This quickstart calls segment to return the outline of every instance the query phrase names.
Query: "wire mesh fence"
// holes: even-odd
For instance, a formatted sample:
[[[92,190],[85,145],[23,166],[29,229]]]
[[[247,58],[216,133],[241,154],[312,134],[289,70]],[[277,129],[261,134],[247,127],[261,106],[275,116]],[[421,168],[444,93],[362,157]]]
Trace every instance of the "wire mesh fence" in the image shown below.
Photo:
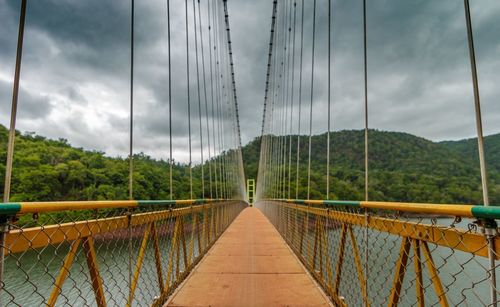
[[[111,202],[89,210],[57,210],[59,204],[45,204],[45,209],[52,212],[17,214],[17,218],[7,220],[4,235],[4,243],[1,247],[4,254],[2,287],[0,301],[0,306],[126,306],[161,305],[199,260],[246,204],[241,201],[214,201],[194,200],[190,201],[165,201],[167,205],[156,202],[124,202],[125,206]],[[88,206],[91,202],[78,202],[82,206]],[[74,204],[66,204],[70,209]]]
[[[498,302],[498,278],[496,273],[500,251],[500,239],[497,234],[497,226],[493,219],[482,220],[467,217],[425,213],[407,212],[384,209],[368,209],[345,204],[325,205],[323,201],[273,200],[257,202],[257,206],[262,210],[336,305],[341,306],[496,306]]]

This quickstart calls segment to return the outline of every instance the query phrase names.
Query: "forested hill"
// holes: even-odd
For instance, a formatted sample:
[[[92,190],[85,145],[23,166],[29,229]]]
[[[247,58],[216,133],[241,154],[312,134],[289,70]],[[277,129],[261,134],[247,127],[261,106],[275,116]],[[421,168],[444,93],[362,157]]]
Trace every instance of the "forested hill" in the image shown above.
[[[70,146],[65,139],[51,140],[31,133],[27,133],[22,135],[18,133],[16,137],[12,184],[11,201],[85,200],[128,199],[128,160],[123,158],[106,157],[103,152],[88,151]],[[168,179],[169,169],[169,161],[157,160],[143,154],[136,154],[134,158],[134,198],[139,199],[169,199]],[[181,199],[189,199],[189,176],[186,165],[175,163],[173,169],[173,182],[174,198]],[[3,193],[8,132],[6,128],[0,125],[0,198]],[[193,188],[195,195],[200,195],[199,168],[193,168]]]
[[[370,156],[370,199],[383,200],[446,203],[482,203],[476,139],[458,141],[434,142],[408,134],[370,130],[369,152]],[[104,153],[72,147],[66,140],[52,140],[30,133],[17,136],[12,186],[12,201],[78,200],[105,199],[127,199],[128,162],[126,158],[108,157]],[[363,199],[364,179],[364,131],[349,130],[331,133],[331,199]],[[156,160],[144,154],[135,155],[134,193],[135,199],[168,199],[168,161]],[[326,134],[312,137],[312,173],[311,198],[324,198],[326,169]],[[485,137],[491,203],[500,204],[500,134]],[[258,138],[243,147],[243,156],[247,178],[256,178],[260,151],[260,140]],[[186,165],[174,163],[174,198],[189,198],[188,174]],[[305,198],[307,185],[307,137],[302,136],[300,150],[301,164],[299,198]],[[7,129],[0,125],[0,196],[3,191],[7,141]],[[295,167],[297,136],[292,136],[292,182],[291,197],[295,196]],[[195,167],[194,172],[194,194],[200,195],[200,167]],[[205,172],[207,182],[209,175]]]
[[[370,198],[374,200],[450,203],[482,203],[482,199],[477,148],[477,139],[472,139],[457,141],[434,142],[406,133],[369,130],[369,144]],[[342,199],[362,199],[364,194],[364,130],[346,130],[331,133],[331,198]],[[326,133],[312,137],[312,198],[324,198],[326,187]],[[489,178],[491,202],[500,204],[500,134],[485,137],[485,147]],[[247,178],[256,178],[257,173],[260,145],[260,139],[257,138],[245,146],[243,151]],[[308,141],[307,136],[301,136],[300,157],[301,188],[299,190],[299,198],[306,197]],[[292,139],[292,175],[291,196],[295,197],[295,166],[297,139],[296,134]]]

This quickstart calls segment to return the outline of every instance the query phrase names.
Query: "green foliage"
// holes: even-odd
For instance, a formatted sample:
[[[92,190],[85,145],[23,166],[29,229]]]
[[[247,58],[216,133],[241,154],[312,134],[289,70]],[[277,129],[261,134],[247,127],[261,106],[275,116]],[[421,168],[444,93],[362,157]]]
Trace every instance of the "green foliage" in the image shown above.
[[[369,130],[369,196],[370,200],[445,203],[482,203],[482,196],[476,139],[458,141],[434,142],[405,133]],[[331,133],[330,199],[364,200],[364,130],[346,130]],[[310,198],[322,199],[326,198],[326,181],[327,137],[326,133],[312,137],[311,174],[311,183]],[[500,134],[485,137],[485,148],[488,167],[490,203],[500,203]],[[260,139],[256,138],[242,149],[245,165],[245,173],[248,178],[257,178],[258,159],[260,152]],[[307,198],[308,136],[300,136],[299,198]],[[295,199],[296,191],[296,182],[297,136],[293,135],[291,139],[292,149],[292,158],[290,196]],[[285,192],[283,196],[288,197],[288,178],[286,178]],[[290,143],[290,136],[286,137],[287,150]],[[288,172],[288,163],[285,168]]]
[[[434,142],[405,133],[369,130],[369,147],[370,163],[369,194],[371,200],[447,203],[482,203],[482,198],[476,138],[458,141]],[[128,199],[128,158],[106,157],[103,152],[89,151],[72,147],[65,139],[51,140],[31,133],[17,134],[13,173],[11,201],[87,200]],[[330,199],[364,200],[364,131],[348,130],[331,133]],[[134,156],[134,199],[169,199],[169,161],[155,160],[142,153]],[[310,198],[326,199],[326,134],[312,136],[311,179]],[[491,203],[500,203],[500,134],[485,137],[485,146]],[[220,170],[215,184],[215,169],[216,161],[212,160],[204,165],[205,195],[201,191],[201,166],[193,167],[193,198],[210,197],[209,176],[209,165],[212,170],[212,197],[221,196],[219,192],[215,193],[216,186],[220,192]],[[173,162],[173,199],[190,199],[188,165]],[[258,166],[260,155],[260,139],[256,138],[245,146],[242,151],[246,177],[257,179]],[[299,199],[307,196],[308,137],[300,136]],[[297,136],[286,136],[287,148],[291,138],[292,152],[290,186],[290,197],[296,198],[296,180]],[[0,124],[0,195],[3,191],[8,130]],[[227,152],[217,159],[232,158],[234,152]],[[288,177],[285,188],[285,196],[288,196]]]
[[[50,140],[32,133],[21,134],[17,133],[15,143],[15,150],[10,201],[46,201],[69,200],[111,200],[128,199],[128,189],[129,163],[127,158],[113,157],[106,157],[103,152],[91,151],[86,151],[80,148],[71,147],[66,139]],[[169,161],[157,160],[141,153],[134,156],[134,199],[169,199]],[[188,166],[181,163],[173,162],[173,199],[190,199],[189,176]],[[0,124],[0,196],[3,194],[8,130]],[[210,197],[208,183],[203,196],[201,190],[201,167],[196,165],[193,169],[193,197],[197,198]],[[205,173],[208,173],[208,164],[213,165],[213,161],[205,165]],[[207,182],[209,174],[204,174]]]

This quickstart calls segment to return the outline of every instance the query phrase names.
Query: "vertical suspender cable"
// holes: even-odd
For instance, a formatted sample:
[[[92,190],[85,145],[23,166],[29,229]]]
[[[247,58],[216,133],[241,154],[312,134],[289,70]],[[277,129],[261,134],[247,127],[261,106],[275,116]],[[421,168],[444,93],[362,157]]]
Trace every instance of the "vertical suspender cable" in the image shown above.
[[[200,0],[198,0],[198,7],[199,27],[201,44],[202,64],[203,82],[204,96],[205,112],[205,116],[207,132],[208,158],[209,174],[209,192],[210,198],[213,198],[212,169],[211,164],[212,157],[211,156],[211,146],[210,129],[208,112],[208,108],[206,78],[205,64],[204,49],[204,44],[202,27],[201,8]]]
[[[21,3],[17,46],[15,70],[12,101],[9,133],[5,176],[4,189],[3,202],[9,202],[10,196],[11,180],[14,150],[15,136],[15,131],[17,114],[17,110],[19,91],[20,75],[21,71],[22,55],[26,11],[27,1],[23,0]]]
[[[217,141],[215,131],[216,130],[215,125],[214,91],[214,85],[213,80],[217,77],[216,73],[214,76],[213,64],[212,59],[212,24],[210,4],[210,0],[207,0],[207,15],[209,35],[209,46],[210,68],[210,72],[211,94],[211,108],[212,126],[213,148],[214,160],[213,158],[214,176],[214,180],[215,198],[219,198],[218,185],[217,160],[217,154],[216,147]],[[215,62],[215,55],[214,60]]]
[[[282,81],[282,96],[281,98],[283,106],[282,111],[282,148],[281,152],[282,158],[280,162],[282,169],[281,193],[280,198],[286,198],[286,165],[287,141],[286,132],[288,117],[288,84],[287,86],[288,80],[288,59],[287,55],[288,49],[287,40],[290,34],[287,30],[289,25],[288,24],[288,15],[292,14],[287,14],[288,8],[288,1],[285,1],[283,29],[283,49],[282,72],[283,76]]]
[[[267,165],[269,162],[268,150],[269,142],[269,136],[266,132],[266,123],[268,119],[267,112],[267,106],[269,97],[269,93],[271,69],[273,49],[273,43],[275,30],[276,16],[277,4],[277,0],[273,0],[273,5],[271,21],[271,26],[269,44],[267,69],[266,73],[265,90],[263,107],[263,111],[261,131],[261,152],[259,162],[259,174],[257,184],[257,199],[265,198],[267,194],[268,180],[268,169]]]
[[[227,48],[229,60],[230,77],[231,79],[229,80],[231,85],[230,92],[232,92],[232,97],[234,109],[231,110],[235,111],[233,112],[234,118],[233,122],[236,121],[236,131],[237,135],[235,136],[236,140],[236,151],[232,152],[238,152],[241,156],[241,135],[239,119],[237,98],[236,89],[235,75],[231,41],[228,10],[227,7],[227,0],[223,0],[224,17],[226,28]],[[235,163],[238,161],[234,161]],[[240,181],[240,185],[242,184]],[[244,181],[243,184],[244,187]]]
[[[326,178],[326,199],[330,199],[330,143],[331,121],[331,1],[328,1],[328,60],[328,102],[327,119],[328,123],[327,136],[327,157]]]
[[[363,0],[363,24],[364,56],[364,114],[365,124],[364,135],[365,141],[364,139],[365,147],[365,201],[369,201],[368,186],[368,160],[368,105],[367,80],[367,36],[366,13],[366,0]]]
[[[133,93],[134,79],[133,81],[134,75],[134,25],[135,5],[134,0],[131,0],[131,24],[130,33],[131,37],[130,42],[130,105],[129,142],[129,199],[132,200],[133,198]]]
[[[489,206],[489,196],[487,174],[484,150],[484,146],[482,122],[479,88],[473,34],[469,0],[464,0],[464,7],[468,41],[469,53],[471,65],[471,69],[476,119],[476,126],[478,141],[478,148],[482,188],[483,200],[484,206]],[[495,222],[493,220],[493,225],[486,225],[485,230],[488,243],[488,250],[490,270],[490,293],[492,306],[497,306],[496,270],[495,257],[496,259],[494,238],[497,236],[497,227]]]
[[[169,190],[170,200],[174,199],[173,198],[173,185],[172,181],[173,177],[172,172],[173,174],[173,159],[172,136],[172,88],[171,84],[172,79],[171,68],[171,30],[170,7],[170,0],[167,0],[167,16],[168,20],[167,26],[168,52],[168,95],[169,103],[168,101],[169,107]]]
[[[219,162],[219,179],[220,197],[225,198],[224,190],[224,172],[223,174],[224,163],[222,155],[223,149],[223,145],[221,135],[221,115],[220,108],[222,96],[221,95],[221,76],[219,70],[220,58],[220,49],[219,32],[217,6],[217,1],[215,1],[213,5],[213,14],[214,36],[215,67],[217,86],[216,84],[217,96],[216,106],[217,122],[217,130],[218,150],[219,154],[218,158]]]
[[[201,198],[205,198],[205,193],[204,170],[203,140],[202,117],[201,98],[200,81],[199,68],[198,45],[197,25],[196,12],[196,0],[192,0],[193,8],[193,16],[194,28],[195,50],[196,63],[197,85],[198,111],[199,122],[200,142],[200,153],[201,165],[200,163],[201,171]]]
[[[315,48],[315,43],[316,21],[316,0],[314,0],[313,5],[313,22],[312,52],[311,75],[310,101],[309,122],[309,139],[308,150],[309,154],[308,159],[308,172],[307,195],[307,199],[310,199],[310,187],[311,167],[311,163],[312,141],[312,117],[313,109],[314,87],[314,70]]]
[[[188,120],[189,154],[189,171],[190,193],[190,199],[193,199],[193,191],[192,168],[192,150],[191,127],[191,117],[190,94],[190,77],[189,54],[189,36],[188,5],[187,0],[185,0],[185,19],[186,41],[186,55],[187,89],[187,98],[188,116]]]
[[[295,53],[296,31],[296,1],[294,0],[293,5],[293,12],[294,10],[293,19],[293,29],[292,52],[292,68],[291,91],[291,100],[290,117],[289,140],[289,151],[288,172],[288,199],[292,198],[291,197],[291,176],[292,150],[293,118],[294,96],[295,91],[294,90],[295,68]]]
[[[285,144],[288,143],[288,151],[286,155],[287,161],[285,161],[285,178],[288,180],[287,185],[284,185],[284,198],[290,198],[290,173],[291,151],[291,129],[292,125],[293,105],[291,104],[290,81],[290,76],[291,68],[290,70],[291,60],[291,41],[292,29],[291,25],[292,21],[292,0],[290,0],[289,10],[288,27],[287,57],[286,66],[287,73],[286,76],[286,102],[287,110],[290,103],[290,117],[287,112],[286,117],[289,122],[289,130],[285,125]],[[288,125],[286,120],[285,124]],[[285,152],[287,149],[285,147]]]
[[[9,202],[10,198],[10,194],[12,170],[14,150],[15,134],[19,88],[21,68],[25,21],[27,0],[22,0],[20,9],[20,13],[16,57],[15,72],[13,86],[13,91],[10,123],[7,154],[5,179],[4,186],[3,203]],[[3,277],[4,273],[4,254],[5,238],[7,230],[6,220],[2,220],[0,223],[0,296],[1,299],[1,293],[4,287]]]
[[[301,122],[301,117],[302,95],[302,79],[303,57],[303,49],[304,43],[303,39],[304,29],[304,0],[302,0],[301,11],[301,32],[300,45],[301,43],[300,52],[300,58],[299,81],[299,95],[298,117],[297,140],[297,146],[296,169],[296,199],[300,198],[299,197],[299,181],[300,173],[299,175],[300,157],[300,144]]]
[[[478,147],[480,167],[482,187],[483,197],[483,201],[485,206],[489,206],[489,200],[487,176],[485,160],[484,153],[484,147],[482,123],[480,100],[478,80],[474,45],[471,19],[469,2],[468,0],[464,0],[466,22],[468,38],[468,43],[471,66],[471,70],[473,86],[477,133],[478,139]]]
[[[130,120],[129,157],[129,199],[132,200],[133,198],[133,91],[134,61],[134,26],[135,8],[135,4],[134,0],[131,0],[131,14],[130,37]],[[129,238],[128,243],[128,251],[129,261],[128,265],[129,273],[129,287],[131,290],[132,280],[132,230],[131,225],[129,219],[128,234]]]
[[[369,200],[368,184],[369,174],[369,167],[368,144],[368,86],[367,63],[367,29],[366,6],[366,0],[363,0],[363,40],[364,62],[364,116],[365,122],[364,139],[365,149],[364,147],[365,155],[365,201]],[[365,276],[368,276],[368,224],[369,214],[367,209],[365,209],[365,229],[364,233],[365,241],[365,251],[364,256],[365,272]],[[368,292],[368,278],[365,278],[365,285],[364,285],[366,293]],[[367,306],[368,302],[364,299],[364,305]]]

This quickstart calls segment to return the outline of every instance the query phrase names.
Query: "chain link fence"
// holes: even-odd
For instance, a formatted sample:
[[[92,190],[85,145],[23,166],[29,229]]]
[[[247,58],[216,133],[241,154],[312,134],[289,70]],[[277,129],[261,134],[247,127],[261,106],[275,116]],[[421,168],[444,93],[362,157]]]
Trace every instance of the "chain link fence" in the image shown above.
[[[500,251],[500,239],[494,219],[479,219],[458,215],[444,215],[438,211],[434,213],[419,212],[415,209],[404,211],[405,204],[377,204],[368,209],[349,202],[307,201],[289,200],[258,201],[257,206],[262,210],[337,306],[497,306],[498,296],[496,269]],[[467,206],[455,206],[462,212],[471,211]],[[400,210],[392,210],[389,206],[399,206]]]
[[[127,306],[162,305],[178,284],[182,281],[224,230],[246,205],[243,201],[213,201],[195,200],[191,201],[139,202],[112,202],[44,203],[40,213],[32,213],[34,207],[24,203],[15,218],[8,218],[4,214],[3,253],[3,275],[0,296],[0,306]],[[78,208],[83,210],[58,210],[62,205],[65,209]]]

